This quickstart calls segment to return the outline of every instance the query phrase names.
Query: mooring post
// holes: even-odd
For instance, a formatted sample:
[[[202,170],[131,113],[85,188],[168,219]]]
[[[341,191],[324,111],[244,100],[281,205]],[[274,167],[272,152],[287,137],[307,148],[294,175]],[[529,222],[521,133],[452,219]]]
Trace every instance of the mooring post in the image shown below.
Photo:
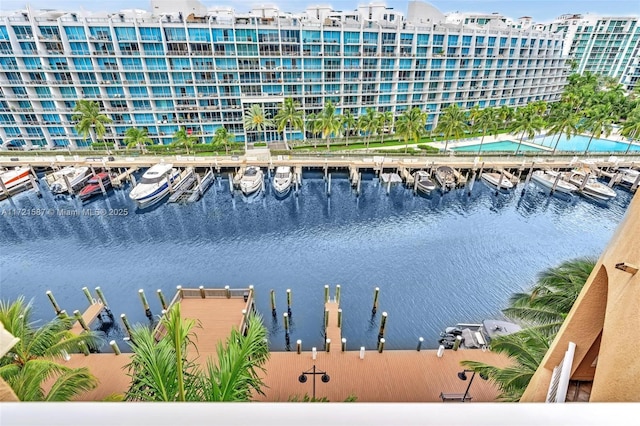
[[[337,313],[337,325],[340,329],[342,325],[342,309],[338,309]]]
[[[67,187],[67,190],[70,195],[74,195],[73,188],[72,188],[69,180],[67,175],[65,174],[64,173],[63,178]]]
[[[522,190],[522,194],[524,194],[528,186],[530,180],[532,176],[533,170],[535,163],[533,161],[530,167],[529,172],[525,180],[525,182]]]
[[[437,353],[437,357],[440,358],[443,356],[445,349],[446,348],[442,345],[439,345]]]
[[[200,287],[199,285],[199,290],[201,298],[204,299],[206,298],[205,291],[205,289],[203,285],[201,285]]]
[[[325,332],[326,334],[326,329],[328,328],[329,318],[329,313],[328,309],[325,309],[324,312],[324,324]]]
[[[35,190],[38,197],[42,196],[41,195],[39,185],[38,186],[37,181],[34,177],[34,174],[30,174],[29,176],[31,185],[33,190]]]
[[[381,338],[378,344],[378,351],[379,353],[383,353],[384,346],[385,342],[385,339],[383,338]]]
[[[297,349],[297,354],[301,354],[302,348],[302,342],[299,338],[299,341],[298,339],[296,343]]]
[[[324,288],[324,302],[325,304],[329,302],[329,285],[325,285]]]
[[[163,310],[167,310],[167,304],[161,289],[157,289],[157,294],[161,303],[162,308]]]
[[[272,316],[276,316],[275,294],[275,293],[274,289],[270,290],[270,300],[271,304]]]
[[[379,340],[383,338],[386,324],[387,316],[387,312],[383,312],[382,315],[379,329],[378,338]]]
[[[74,310],[73,314],[76,319],[80,324],[82,328],[86,331],[88,331],[90,330],[83,317],[79,310]]]
[[[289,333],[289,318],[287,312],[283,313],[284,323],[285,333]]]
[[[359,357],[360,359],[364,359],[365,355],[365,347],[363,346],[360,347]]]
[[[391,186],[391,174],[389,174],[389,178],[387,183],[386,194],[389,195]]]
[[[110,344],[111,347],[115,354],[116,355],[120,355],[121,353],[121,351],[115,340],[111,340],[109,344]]]
[[[414,178],[413,187],[413,194],[415,195],[417,194],[417,190],[418,180],[416,176],[416,173],[414,173],[413,178]]]
[[[145,311],[145,313],[148,317],[152,315],[150,308],[143,289],[139,289],[139,296],[142,304]]]
[[[460,345],[462,341],[462,336],[458,335],[455,340],[454,343],[452,350],[457,351],[458,350]]]
[[[82,340],[78,342],[78,345],[80,349],[84,354],[85,356],[89,356],[90,354],[89,348],[88,347],[84,340]]]
[[[379,287],[376,287],[374,291],[374,296],[372,312],[374,315],[377,311],[378,305],[379,291]]]
[[[10,193],[6,187],[1,178],[0,181],[0,188],[5,195],[6,198],[8,198],[10,197]]]
[[[326,352],[329,353],[330,351],[330,349],[331,339],[327,338],[325,342],[325,344]]]
[[[93,305],[94,303],[94,301],[90,292],[88,288],[87,287],[83,287],[82,290],[89,303],[89,305]]]
[[[419,337],[418,342],[417,349],[416,349],[419,353],[421,350],[421,348],[424,341],[424,339],[423,337]]]
[[[291,317],[291,313],[292,297],[291,289],[287,289],[286,291],[287,305],[287,312],[289,317]]]
[[[341,290],[341,285],[339,284],[337,285],[336,286],[336,293],[335,300],[339,307],[340,304]]]
[[[342,338],[341,341],[341,350],[342,352],[346,352],[346,346],[347,340],[346,338]]]
[[[501,169],[501,171],[497,186],[497,192],[499,192],[501,190],[502,186],[502,181],[504,178],[505,170],[503,169]]]
[[[579,188],[581,192],[583,191],[584,187],[585,187],[587,182],[590,177],[590,173],[586,173],[583,177],[583,179],[581,183],[580,188]]]
[[[61,311],[61,310],[54,297],[53,293],[49,290],[45,292],[50,301],[53,306],[56,315],[59,315]]]
[[[559,170],[556,176],[550,193],[553,194],[556,190],[557,186],[561,176],[561,172],[560,174]]]
[[[125,314],[124,313],[120,315],[121,319],[121,320],[130,339],[132,339],[132,329],[130,324]]]
[[[360,195],[361,191],[361,182],[362,178],[361,176],[361,172],[358,173],[357,191],[356,191],[358,196]]]
[[[635,192],[640,182],[640,172],[636,177],[633,184],[631,188],[632,192]]]
[[[99,287],[95,287],[96,294],[97,294],[99,299],[103,305],[106,310],[108,311],[110,310],[106,299],[101,289],[101,287],[97,286]]]
[[[316,347],[312,347],[312,359],[315,360],[317,359],[317,349]]]
[[[58,317],[61,319],[63,319],[68,318],[68,314],[67,314],[66,310],[62,310],[58,313]]]
[[[331,194],[331,174],[328,175],[327,186],[327,196],[330,196]]]

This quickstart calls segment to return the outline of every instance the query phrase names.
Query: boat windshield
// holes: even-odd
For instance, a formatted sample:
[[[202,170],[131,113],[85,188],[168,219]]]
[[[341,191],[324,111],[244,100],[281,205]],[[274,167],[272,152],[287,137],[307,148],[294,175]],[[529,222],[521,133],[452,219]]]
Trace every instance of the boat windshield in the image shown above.
[[[140,181],[141,184],[153,184],[161,182],[164,178],[161,174],[157,176],[153,176],[147,177],[149,176],[143,176]]]
[[[250,168],[245,171],[245,176],[255,176],[257,174],[257,170],[253,168]]]
[[[284,172],[279,172],[281,173],[276,173],[276,176],[274,177],[278,178],[285,179],[289,177],[289,174]]]

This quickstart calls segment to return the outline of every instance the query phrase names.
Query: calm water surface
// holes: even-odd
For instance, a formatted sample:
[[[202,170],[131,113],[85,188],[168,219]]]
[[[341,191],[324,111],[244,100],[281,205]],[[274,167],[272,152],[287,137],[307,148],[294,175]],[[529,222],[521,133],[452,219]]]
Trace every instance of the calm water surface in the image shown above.
[[[128,188],[87,204],[85,208],[129,208],[128,216],[71,217],[67,216],[25,217],[0,216],[0,297],[5,300],[22,295],[34,300],[37,319],[50,319],[54,314],[44,292],[52,289],[61,307],[69,312],[87,307],[81,288],[101,286],[116,316],[125,312],[132,322],[148,323],[136,293],[144,288],[155,315],[161,310],[155,291],[161,288],[168,299],[174,295],[175,286],[240,287],[255,285],[258,308],[270,330],[271,348],[281,351],[285,346],[281,315],[286,309],[285,289],[292,289],[293,299],[291,341],[302,339],[304,347],[322,346],[323,286],[342,284],[343,332],[349,347],[375,347],[381,311],[389,312],[386,333],[388,349],[413,348],[422,335],[427,347],[436,347],[439,332],[447,325],[498,317],[512,292],[528,288],[541,270],[577,256],[599,256],[621,220],[631,195],[619,189],[617,198],[605,206],[576,197],[561,199],[548,196],[533,185],[521,196],[522,183],[514,193],[499,196],[477,181],[470,196],[462,189],[424,199],[401,186],[392,187],[389,196],[373,175],[363,181],[361,197],[355,197],[346,176],[334,175],[331,198],[327,198],[322,176],[307,173],[299,195],[277,200],[268,189],[266,195],[249,200],[230,194],[227,181],[217,181],[200,202],[190,205],[162,205],[151,211],[140,214],[128,198]],[[80,209],[78,199],[56,199],[46,190],[41,199],[27,192],[0,203],[4,212],[14,208]],[[278,321],[271,320],[268,290],[276,289]],[[381,288],[378,315],[370,315],[375,286]],[[108,330],[109,337],[123,337],[117,326]]]

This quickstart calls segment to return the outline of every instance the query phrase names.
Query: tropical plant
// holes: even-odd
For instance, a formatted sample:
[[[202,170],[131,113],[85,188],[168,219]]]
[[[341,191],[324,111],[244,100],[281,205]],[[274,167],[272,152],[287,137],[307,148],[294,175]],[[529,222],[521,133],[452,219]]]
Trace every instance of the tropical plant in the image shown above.
[[[579,129],[590,133],[590,137],[584,153],[586,155],[594,137],[599,138],[603,135],[608,136],[611,132],[613,128],[612,126],[616,119],[614,115],[612,106],[609,104],[600,104],[592,107],[586,111],[586,117],[579,127]]]
[[[514,110],[510,107],[506,105],[501,105],[499,109],[497,111],[497,116],[500,121],[502,124],[501,128],[506,129],[510,123],[510,122],[514,115]]]
[[[396,121],[396,133],[404,139],[405,143],[405,154],[408,149],[408,141],[411,140],[415,143],[419,142],[421,136],[425,133],[425,129],[427,117],[426,113],[417,107],[415,107],[402,113]]]
[[[234,328],[226,343],[219,342],[217,346],[217,362],[207,360],[206,370],[202,370],[189,355],[189,348],[195,348],[193,328],[199,325],[194,320],[182,319],[179,304],[174,304],[162,318],[160,322],[161,337],[156,341],[156,335],[148,327],[136,327],[133,331],[131,345],[133,352],[131,362],[127,367],[132,383],[126,395],[126,399],[132,401],[248,401],[253,393],[261,394],[264,384],[260,377],[269,354],[266,338],[266,331],[258,314],[248,315],[248,326],[246,336]]]
[[[462,138],[468,130],[467,119],[467,114],[455,103],[448,106],[443,112],[438,120],[436,131],[437,132],[442,134],[445,141],[444,151],[447,151],[449,139],[458,140]]]
[[[555,154],[561,136],[565,134],[569,140],[574,135],[578,134],[578,125],[580,120],[580,116],[574,112],[572,108],[562,104],[561,104],[552,111],[550,118],[549,132],[558,135],[553,151],[553,154]]]
[[[314,125],[314,131],[321,134],[327,145],[327,150],[331,149],[329,140],[330,136],[339,134],[341,127],[341,118],[336,114],[336,110],[332,102],[328,101],[322,111],[315,116]]]
[[[342,126],[344,127],[346,140],[345,141],[347,147],[349,143],[349,137],[352,131],[356,129],[357,123],[356,119],[348,109],[342,116]]]
[[[528,106],[526,107],[520,108],[516,111],[516,115],[511,125],[510,131],[514,134],[521,134],[515,153],[517,155],[518,153],[525,135],[530,139],[534,137],[536,133],[543,129],[545,125],[543,118],[537,114],[533,107]]]
[[[620,134],[628,139],[629,143],[627,149],[625,153],[629,152],[632,142],[640,137],[640,105],[631,112],[623,124],[621,129]]]
[[[197,141],[197,138],[189,133],[187,131],[183,126],[174,134],[173,138],[174,142],[173,141],[173,146],[177,148],[185,148],[188,156],[190,154],[190,150]]]
[[[145,146],[152,144],[152,140],[148,136],[147,129],[135,128],[129,128],[125,133],[124,141],[126,145],[126,149],[134,148],[141,149],[144,153],[145,149]]]
[[[473,121],[473,127],[474,131],[478,131],[482,133],[482,136],[479,147],[478,152],[479,154],[481,151],[484,139],[487,134],[491,134],[497,137],[498,131],[498,120],[496,115],[496,111],[492,108],[484,108]]]
[[[366,146],[368,147],[370,140],[371,135],[376,132],[377,128],[377,112],[372,108],[366,108],[365,113],[359,117],[358,122],[358,128],[365,133],[365,138]]]
[[[295,130],[304,130],[304,123],[303,112],[300,108],[300,104],[291,98],[286,98],[283,103],[281,108],[274,118],[274,122],[277,128],[277,130],[283,132],[283,139],[286,146],[287,142],[286,132],[288,127],[292,127]]]
[[[54,319],[37,328],[32,321],[33,314],[31,304],[25,302],[22,297],[11,303],[0,301],[0,321],[8,332],[20,339],[4,357],[0,358],[0,375],[12,388],[19,399],[23,401],[66,401],[97,387],[97,380],[86,368],[72,369],[57,362],[66,354],[78,351],[81,344],[91,349],[96,349],[101,341],[96,332],[84,332],[79,335],[73,334],[70,329],[75,320],[68,317]],[[45,391],[43,386],[46,381],[49,390]]]
[[[384,130],[388,130],[390,134],[393,127],[394,117],[392,111],[385,111],[379,113],[377,122],[378,128],[377,132],[381,135],[381,143],[384,143],[384,134],[387,132]],[[387,129],[387,125],[391,125],[390,129]]]
[[[246,110],[244,116],[243,121],[245,128],[249,131],[253,131],[263,133],[263,140],[265,130],[274,126],[272,120],[267,117],[262,107],[258,104],[252,104],[251,107]],[[245,152],[247,149],[247,142],[245,138]]]
[[[98,102],[85,100],[78,100],[74,108],[74,113],[71,120],[76,121],[75,129],[85,140],[90,136],[92,143],[96,143],[98,139],[102,139],[102,138],[106,132],[105,124],[111,123],[113,121],[108,117],[100,112],[100,106]]]
[[[225,153],[228,154],[229,150],[229,145],[235,141],[235,134],[231,133],[224,127],[217,128],[211,141],[212,145],[218,146],[222,145],[225,149]]]

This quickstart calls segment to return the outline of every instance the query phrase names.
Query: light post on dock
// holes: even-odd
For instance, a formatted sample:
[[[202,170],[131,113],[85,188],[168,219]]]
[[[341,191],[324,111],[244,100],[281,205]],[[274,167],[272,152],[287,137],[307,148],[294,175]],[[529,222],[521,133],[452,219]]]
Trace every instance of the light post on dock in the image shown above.
[[[473,381],[476,375],[476,371],[466,369],[461,372],[457,373],[459,379],[462,380],[467,380],[467,376],[466,373],[469,372],[473,372],[473,373],[469,381],[468,385],[462,398],[461,402],[465,402],[466,401],[469,394],[469,391]],[[483,374],[480,374],[480,376],[483,380],[487,380],[487,376]]]
[[[324,383],[328,383],[330,380],[330,376],[324,371],[316,370],[315,364],[312,369],[306,372],[302,372],[298,379],[300,383],[306,383],[307,379],[307,375],[313,375],[313,388],[312,395],[313,401],[315,401],[316,395],[315,388],[316,390],[316,375],[321,375],[321,381]]]

